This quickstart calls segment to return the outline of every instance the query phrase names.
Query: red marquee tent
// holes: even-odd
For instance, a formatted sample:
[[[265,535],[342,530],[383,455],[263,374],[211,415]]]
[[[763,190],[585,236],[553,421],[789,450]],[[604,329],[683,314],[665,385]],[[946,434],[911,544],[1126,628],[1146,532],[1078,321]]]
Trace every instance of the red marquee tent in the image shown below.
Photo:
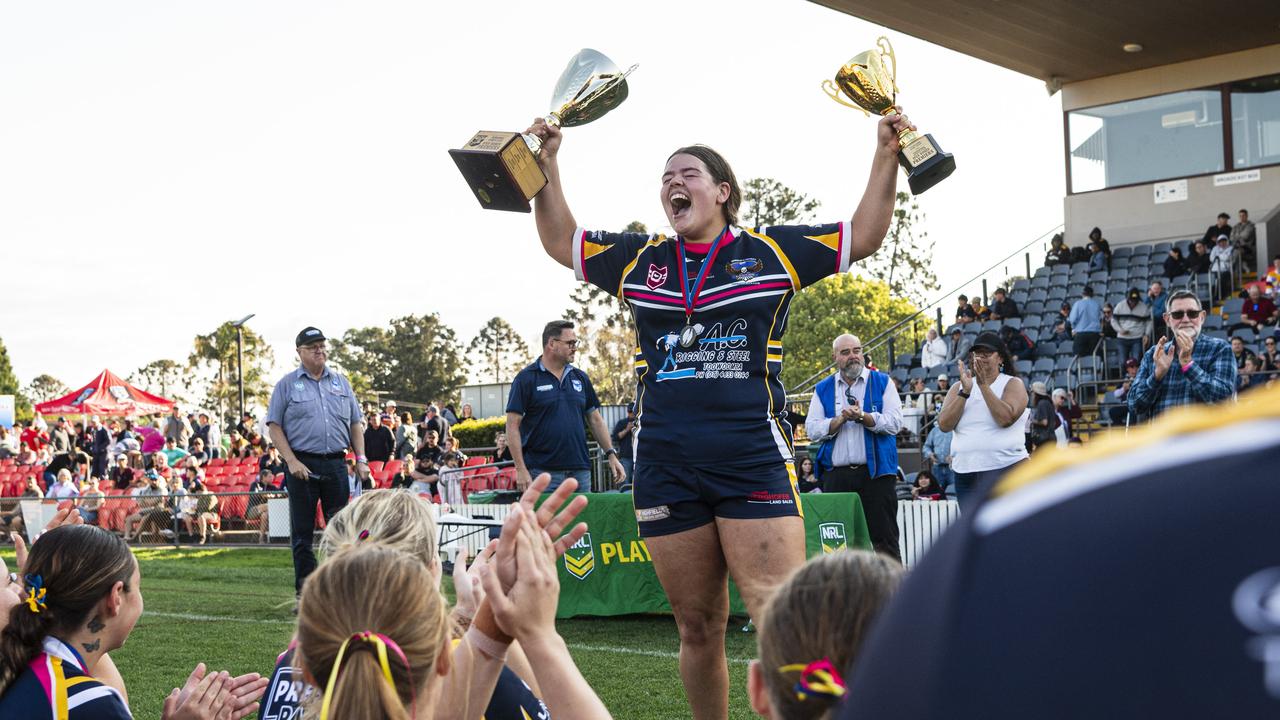
[[[82,388],[57,399],[36,404],[35,410],[42,415],[62,415],[77,414],[128,417],[168,412],[173,405],[173,401],[140,390],[108,370],[104,371]]]

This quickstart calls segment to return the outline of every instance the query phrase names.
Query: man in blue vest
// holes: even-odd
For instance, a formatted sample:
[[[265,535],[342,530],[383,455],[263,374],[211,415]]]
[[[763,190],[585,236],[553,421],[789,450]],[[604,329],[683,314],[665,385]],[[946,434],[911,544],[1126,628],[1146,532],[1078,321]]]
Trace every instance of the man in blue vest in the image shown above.
[[[888,375],[866,368],[860,339],[846,333],[833,341],[833,356],[837,372],[816,385],[805,423],[807,435],[812,439],[826,437],[815,464],[815,472],[823,481],[823,492],[855,492],[860,496],[871,541],[875,550],[900,560],[895,483],[898,469],[896,437],[902,426],[901,402],[895,385]]]

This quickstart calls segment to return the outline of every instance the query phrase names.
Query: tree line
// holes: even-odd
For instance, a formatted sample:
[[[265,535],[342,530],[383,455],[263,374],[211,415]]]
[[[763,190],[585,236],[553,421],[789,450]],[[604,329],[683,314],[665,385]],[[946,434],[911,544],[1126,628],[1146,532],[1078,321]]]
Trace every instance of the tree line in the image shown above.
[[[494,316],[479,329],[464,349],[456,333],[434,313],[393,318],[385,325],[349,329],[339,338],[331,339],[330,362],[347,374],[361,399],[390,398],[409,403],[455,400],[463,383],[506,383],[537,354],[505,319]],[[932,260],[933,243],[920,227],[924,219],[911,195],[898,192],[891,227],[879,252],[855,266],[852,273],[830,277],[802,291],[792,303],[785,342],[784,386],[790,388],[830,364],[830,342],[839,333],[852,332],[866,342],[917,310],[939,286]],[[634,397],[634,323],[629,309],[617,298],[587,283],[578,283],[562,316],[574,322],[580,339],[578,362],[590,375],[603,403],[629,403]],[[236,373],[236,330],[229,322],[194,338],[187,360],[159,359],[140,367],[127,377],[130,382],[187,406],[205,407],[227,420],[238,407],[239,382]],[[754,178],[744,183],[742,218],[754,227],[810,222],[820,203],[772,178]],[[245,405],[266,408],[274,378],[268,376],[275,362],[272,348],[248,327],[243,328]],[[32,403],[57,398],[71,390],[58,379],[43,373],[21,389],[0,340],[0,394],[15,394],[19,420],[31,417]],[[648,233],[644,224],[632,221],[623,232]],[[872,358],[884,365],[888,357]]]

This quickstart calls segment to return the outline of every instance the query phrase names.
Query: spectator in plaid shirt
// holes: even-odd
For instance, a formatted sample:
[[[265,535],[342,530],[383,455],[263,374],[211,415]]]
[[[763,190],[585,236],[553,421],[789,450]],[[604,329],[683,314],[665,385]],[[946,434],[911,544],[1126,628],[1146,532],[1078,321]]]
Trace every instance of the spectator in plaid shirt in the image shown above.
[[[1175,339],[1164,338],[1144,355],[1141,366],[1128,394],[1129,407],[1136,417],[1147,419],[1154,417],[1173,407],[1197,403],[1216,403],[1234,395],[1236,383],[1236,364],[1229,344],[1225,341],[1201,335],[1204,312],[1197,296],[1191,292],[1179,291],[1170,297],[1164,319]]]

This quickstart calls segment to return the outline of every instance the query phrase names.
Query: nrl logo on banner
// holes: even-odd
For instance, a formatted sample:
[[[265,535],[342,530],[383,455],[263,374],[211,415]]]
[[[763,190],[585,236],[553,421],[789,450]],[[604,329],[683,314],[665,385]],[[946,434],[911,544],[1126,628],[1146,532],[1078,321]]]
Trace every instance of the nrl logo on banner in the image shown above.
[[[819,533],[823,554],[830,554],[838,551],[847,549],[847,542],[845,528],[844,524],[839,522],[825,523],[819,525]]]
[[[590,533],[587,533],[566,551],[564,557],[565,568],[568,573],[580,580],[584,580],[594,569],[595,557]]]

